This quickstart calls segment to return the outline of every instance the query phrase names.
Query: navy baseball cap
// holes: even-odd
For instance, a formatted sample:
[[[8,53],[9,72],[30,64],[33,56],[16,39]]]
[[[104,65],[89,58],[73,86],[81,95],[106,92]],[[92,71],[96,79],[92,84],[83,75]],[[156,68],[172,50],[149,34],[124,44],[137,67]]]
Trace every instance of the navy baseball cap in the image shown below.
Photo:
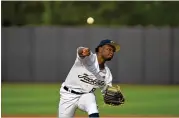
[[[115,47],[115,52],[118,52],[120,49],[120,45],[111,40],[107,39],[104,40],[103,39],[97,47],[100,47],[104,45],[113,45],[111,46]]]

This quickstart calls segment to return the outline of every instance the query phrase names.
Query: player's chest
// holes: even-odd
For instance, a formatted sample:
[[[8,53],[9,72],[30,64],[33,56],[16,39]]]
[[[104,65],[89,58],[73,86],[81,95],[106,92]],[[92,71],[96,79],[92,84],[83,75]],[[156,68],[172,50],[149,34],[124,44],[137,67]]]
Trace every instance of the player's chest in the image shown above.
[[[81,82],[88,84],[99,86],[104,86],[107,75],[107,74],[106,70],[102,70],[104,71],[100,71],[99,70],[98,75],[94,75],[91,73],[87,71],[83,72],[82,73],[78,75],[78,79],[79,78]]]

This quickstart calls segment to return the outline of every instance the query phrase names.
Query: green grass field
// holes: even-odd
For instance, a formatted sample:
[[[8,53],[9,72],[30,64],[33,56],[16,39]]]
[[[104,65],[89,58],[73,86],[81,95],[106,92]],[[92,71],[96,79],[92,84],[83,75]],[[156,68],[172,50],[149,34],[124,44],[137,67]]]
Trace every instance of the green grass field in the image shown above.
[[[102,97],[100,92],[98,89],[95,93],[97,96],[97,101],[99,106],[100,116],[111,115],[150,115],[173,116],[179,116],[179,86],[148,86],[126,85],[121,85],[121,88],[126,98],[126,101],[124,105],[117,107],[111,107],[107,105],[104,105]],[[1,112],[2,116],[5,115],[43,115],[41,116],[49,115],[53,115],[53,116],[57,115],[59,99],[59,94],[60,84],[1,84]],[[76,114],[79,115],[85,115],[87,114],[77,109]]]

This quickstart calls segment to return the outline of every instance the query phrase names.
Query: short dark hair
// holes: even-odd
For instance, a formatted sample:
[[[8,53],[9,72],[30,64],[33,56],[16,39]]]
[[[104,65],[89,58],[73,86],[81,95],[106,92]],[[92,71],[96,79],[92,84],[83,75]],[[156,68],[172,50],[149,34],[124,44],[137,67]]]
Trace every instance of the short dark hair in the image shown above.
[[[97,52],[99,52],[99,47],[102,47],[104,45],[108,45],[113,46],[115,50],[113,51],[116,52],[120,50],[120,48],[119,44],[118,44],[111,40],[107,39],[106,39],[104,40],[103,40],[100,42],[95,50]]]
[[[104,45],[100,46],[99,46],[95,48],[95,52],[99,52],[99,47],[102,47]],[[110,45],[112,47],[113,47],[115,53],[116,50],[114,46],[113,46],[109,44],[106,45]]]
[[[95,51],[96,53],[99,52],[99,47],[102,47],[100,46],[99,46],[95,48]]]

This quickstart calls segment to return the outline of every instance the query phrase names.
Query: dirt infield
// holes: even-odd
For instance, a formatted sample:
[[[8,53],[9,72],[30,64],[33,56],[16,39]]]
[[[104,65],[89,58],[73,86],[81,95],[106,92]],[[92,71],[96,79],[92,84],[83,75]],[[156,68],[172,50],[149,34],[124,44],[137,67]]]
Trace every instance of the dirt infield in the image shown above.
[[[102,118],[179,118],[179,117],[165,117],[161,116],[155,117],[157,116],[152,117],[151,115],[151,117],[145,116],[147,117],[143,116],[132,116],[134,117],[130,116],[131,117],[125,116],[118,116],[120,117],[114,116],[116,117],[99,117]],[[8,117],[4,116],[6,117],[0,117],[3,118],[58,118],[56,117],[31,117],[33,116],[25,117],[22,116],[18,117],[14,117],[10,116],[12,117]],[[87,117],[74,117],[77,118],[89,118]]]

